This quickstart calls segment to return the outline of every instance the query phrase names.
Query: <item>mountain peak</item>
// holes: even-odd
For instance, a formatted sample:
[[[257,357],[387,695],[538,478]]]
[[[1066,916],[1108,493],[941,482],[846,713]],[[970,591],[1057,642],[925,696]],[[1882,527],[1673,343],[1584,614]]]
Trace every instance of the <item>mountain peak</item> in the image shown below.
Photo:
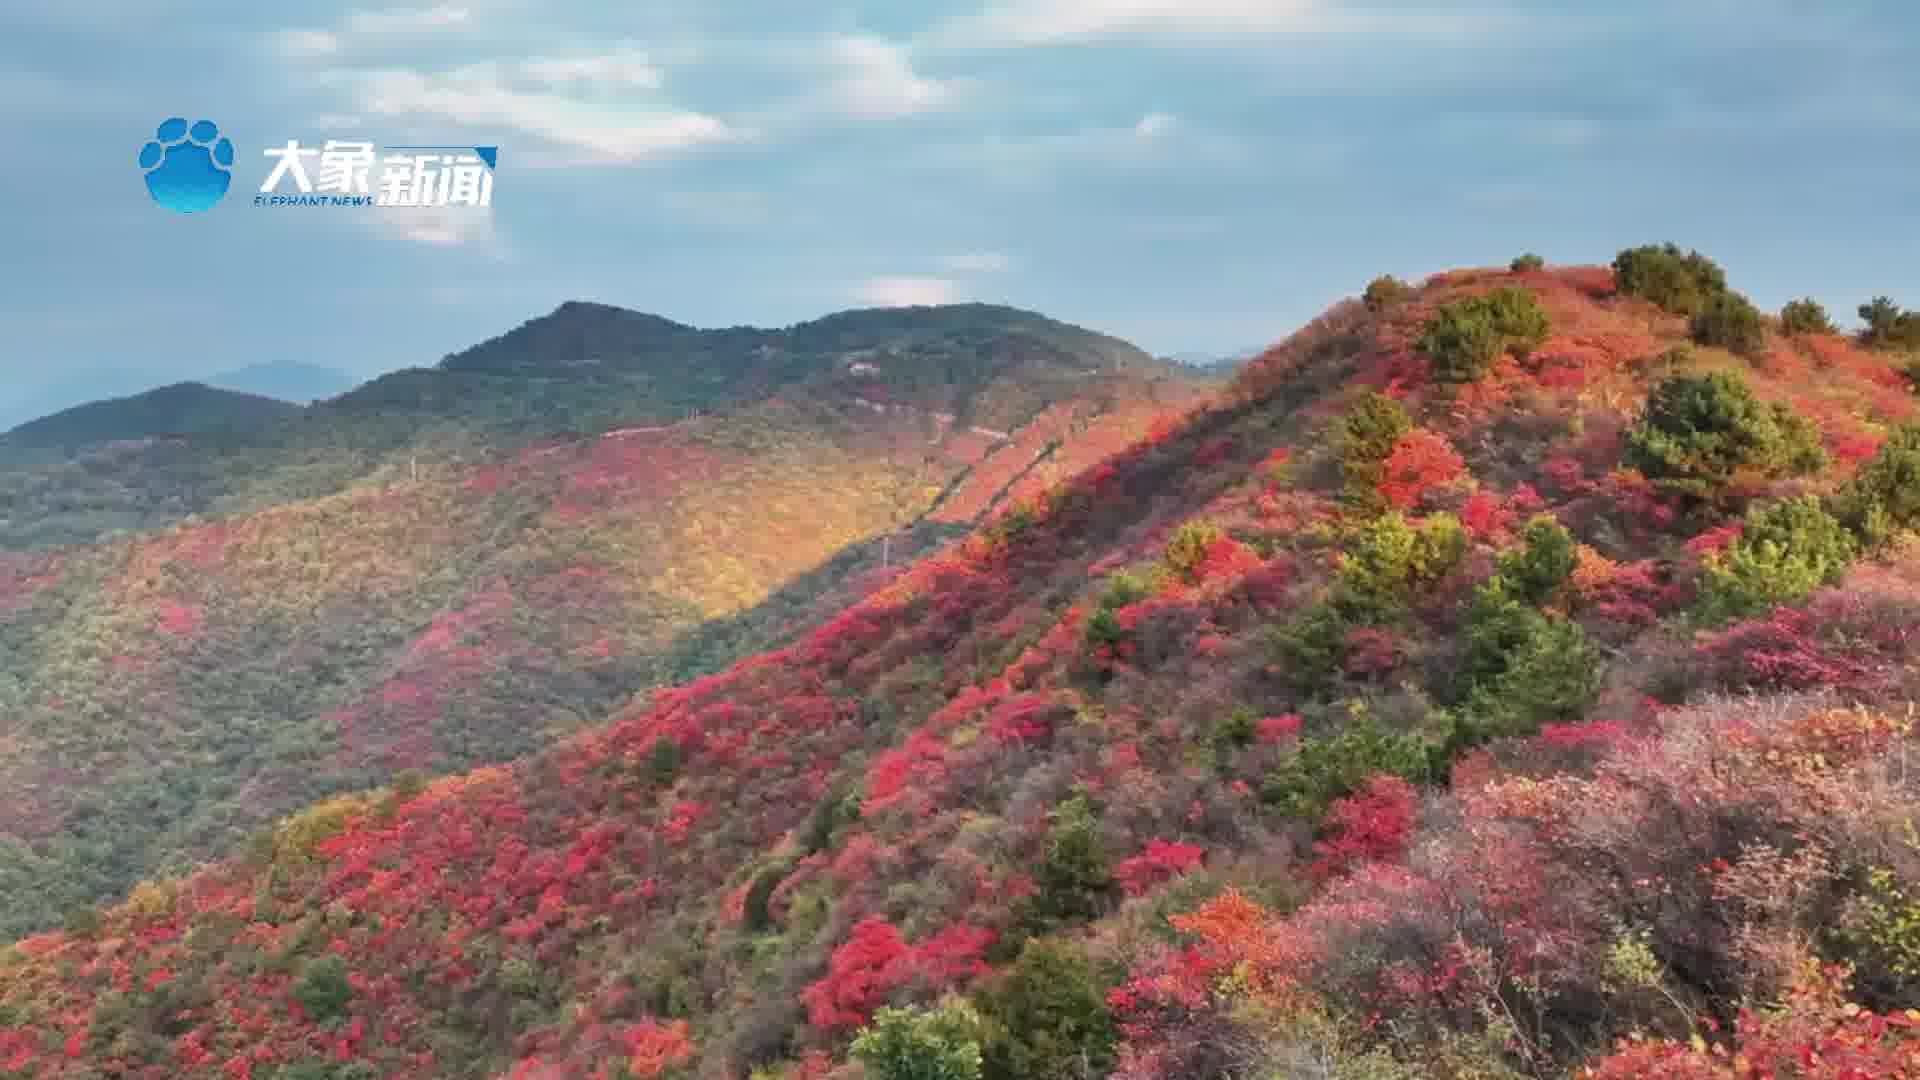
[[[163,436],[254,430],[299,414],[302,407],[263,396],[217,388],[198,381],[183,381],[128,396],[83,404],[18,426],[0,438],[9,447],[25,449],[74,449],[92,444]]]

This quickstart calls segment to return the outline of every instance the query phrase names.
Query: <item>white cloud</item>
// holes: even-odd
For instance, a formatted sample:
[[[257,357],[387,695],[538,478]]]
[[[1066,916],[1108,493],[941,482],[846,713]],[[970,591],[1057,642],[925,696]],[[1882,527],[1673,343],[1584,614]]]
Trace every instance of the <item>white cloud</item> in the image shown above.
[[[1254,35],[1365,33],[1455,33],[1489,29],[1491,17],[1479,14],[1354,12],[1333,0],[994,0],[984,11],[952,21],[935,32],[936,39],[955,46],[1040,45],[1128,34],[1204,37],[1232,40]]]
[[[859,116],[897,117],[922,112],[949,104],[955,97],[955,85],[916,73],[906,47],[876,37],[858,36],[833,39],[826,54],[839,73],[829,93],[834,105],[842,111]]]
[[[957,283],[948,279],[924,277],[882,277],[868,280],[860,284],[855,291],[855,297],[862,303],[877,307],[935,306],[953,303],[959,294]]]
[[[464,26],[469,23],[471,12],[468,8],[446,5],[429,8],[358,10],[350,13],[346,20],[346,27],[351,33],[369,36],[390,36],[425,33]]]
[[[560,57],[535,57],[518,63],[518,73],[525,80],[544,87],[557,88],[581,87],[604,91],[635,89],[655,90],[663,86],[664,78],[660,70],[652,65],[644,54],[635,47],[623,45],[601,54]]]
[[[508,131],[529,135],[559,146],[586,152],[585,161],[629,162],[705,145],[750,139],[753,133],[737,129],[715,116],[658,105],[590,102],[556,93],[522,91],[511,86],[512,76],[498,63],[483,63],[431,75],[409,70],[348,73],[336,77],[352,84],[360,109],[381,115],[432,117],[470,127]]]
[[[492,207],[447,206],[443,207],[382,207],[375,213],[354,216],[355,220],[397,235],[414,242],[437,248],[467,248],[494,260],[505,261],[508,256],[503,240],[495,225]]]
[[[1175,116],[1162,112],[1152,112],[1142,117],[1135,127],[1135,134],[1143,138],[1154,138],[1165,134],[1172,130],[1176,122]]]
[[[330,113],[325,113],[315,117],[314,126],[324,131],[329,130],[354,129],[361,126],[362,120],[359,116],[350,114]]]
[[[940,259],[941,266],[948,271],[960,273],[997,273],[1007,271],[1011,266],[1011,260],[1007,255],[993,252],[980,252],[951,255]]]
[[[309,29],[292,29],[281,31],[274,36],[274,47],[284,55],[299,58],[308,58],[330,55],[339,51],[341,44],[339,36],[329,31]]]

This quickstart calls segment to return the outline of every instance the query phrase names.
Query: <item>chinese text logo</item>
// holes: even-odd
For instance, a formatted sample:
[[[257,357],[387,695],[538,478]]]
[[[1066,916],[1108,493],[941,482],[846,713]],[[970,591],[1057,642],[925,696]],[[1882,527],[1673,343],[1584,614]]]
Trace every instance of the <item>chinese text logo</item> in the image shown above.
[[[314,205],[395,207],[490,206],[498,147],[390,146],[378,157],[373,143],[330,140],[321,148],[304,147],[296,140],[288,140],[284,146],[265,149],[264,155],[276,161],[254,200],[256,205]]]
[[[191,125],[182,117],[168,118],[157,127],[154,139],[143,146],[137,158],[152,198],[162,206],[184,214],[208,210],[222,199],[229,188],[235,149],[214,122],[203,119]]]

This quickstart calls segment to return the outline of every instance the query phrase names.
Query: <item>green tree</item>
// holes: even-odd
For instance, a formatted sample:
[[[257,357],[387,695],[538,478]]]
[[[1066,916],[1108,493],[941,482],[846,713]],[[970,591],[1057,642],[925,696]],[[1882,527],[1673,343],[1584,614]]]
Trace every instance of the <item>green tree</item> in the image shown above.
[[[1803,298],[1788,302],[1783,308],[1780,315],[1782,327],[1786,333],[1794,335],[1834,332],[1835,328],[1825,308],[1817,301],[1811,298]]]
[[[318,1022],[344,1015],[353,996],[344,959],[335,953],[307,962],[293,989],[294,997],[310,1017]]]
[[[1550,318],[1530,290],[1508,287],[1443,305],[1428,322],[1415,348],[1432,358],[1434,378],[1443,382],[1462,383],[1478,380],[1505,353],[1511,350],[1524,355],[1545,340],[1551,329]]]
[[[1801,600],[1818,588],[1838,581],[1856,554],[1855,540],[1842,523],[1824,508],[1817,496],[1808,495],[1760,506],[1747,515],[1742,534],[1727,550],[1708,560],[1702,600],[1710,616],[1735,618],[1776,604]]]
[[[1384,509],[1385,503],[1378,491],[1385,465],[1397,443],[1414,428],[1413,421],[1399,401],[1373,390],[1366,390],[1344,414],[1339,427],[1339,448],[1346,500],[1355,505],[1370,509]]]
[[[1896,429],[1872,459],[1865,462],[1841,493],[1838,501],[1850,526],[1869,544],[1879,544],[1894,531],[1920,526],[1920,424],[1907,424]]]
[[[1868,347],[1898,350],[1920,350],[1920,312],[1904,310],[1890,298],[1882,296],[1860,306],[1857,313],[1867,325],[1861,339]]]
[[[851,1053],[875,1080],[979,1080],[982,1076],[981,1017],[968,1003],[952,998],[931,1010],[915,1008],[881,1008],[851,1043]]]
[[[1502,556],[1497,571],[1524,602],[1537,606],[1544,604],[1572,574],[1577,564],[1576,543],[1571,533],[1550,514],[1540,514],[1531,519],[1523,531],[1520,545]]]
[[[1713,299],[1727,290],[1725,275],[1718,265],[1697,251],[1684,252],[1676,245],[1669,243],[1664,245],[1647,245],[1620,251],[1613,264],[1617,289],[1623,294],[1642,297],[1675,314],[1691,317],[1704,311]]]
[[[1030,899],[1030,922],[1042,929],[1065,923],[1084,921],[1103,915],[1115,889],[1108,856],[1101,839],[1092,806],[1082,794],[1065,800],[1055,808],[1043,858],[1036,872],[1037,894]]]
[[[986,1022],[983,1077],[987,1080],[1085,1080],[1106,1075],[1113,1063],[1116,1032],[1105,998],[1106,988],[1082,950],[1069,943],[1052,940],[1028,940],[1012,967],[977,995],[979,1009]]]
[[[1732,479],[1736,471],[1749,468],[1767,476],[1817,471],[1826,461],[1813,426],[1785,405],[1761,403],[1741,377],[1734,373],[1716,372],[1703,375],[1675,375],[1656,385],[1641,422],[1627,433],[1625,462],[1664,487],[1702,497],[1710,496]]]
[[[1412,291],[1406,283],[1391,275],[1382,275],[1369,283],[1363,295],[1363,302],[1368,310],[1376,312],[1383,311],[1401,302]]]
[[[1691,322],[1692,339],[1699,344],[1724,348],[1743,356],[1756,356],[1765,349],[1764,325],[1760,311],[1744,297],[1732,292],[1723,292],[1713,296]]]
[[[1424,782],[1431,772],[1431,755],[1427,742],[1415,734],[1387,733],[1362,707],[1355,710],[1355,716],[1333,736],[1303,739],[1296,754],[1266,776],[1261,789],[1262,801],[1302,820],[1319,821],[1333,801],[1354,792],[1373,774],[1388,773],[1415,782]]]
[[[1540,255],[1533,253],[1525,253],[1512,260],[1509,268],[1516,273],[1538,271],[1545,268],[1546,260]]]
[[[1433,514],[1416,529],[1397,511],[1372,519],[1359,528],[1348,550],[1341,555],[1332,602],[1339,614],[1354,623],[1377,623],[1394,617],[1408,603],[1415,588],[1439,580],[1460,563],[1469,543],[1464,529],[1452,514]]]

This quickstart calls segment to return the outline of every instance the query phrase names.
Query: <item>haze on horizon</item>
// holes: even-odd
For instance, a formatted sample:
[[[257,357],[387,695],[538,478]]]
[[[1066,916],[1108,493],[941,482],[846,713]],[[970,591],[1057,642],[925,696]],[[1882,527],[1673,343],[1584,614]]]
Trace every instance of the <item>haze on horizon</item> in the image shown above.
[[[647,5],[481,0],[380,7],[326,1],[293,9],[211,0],[170,7],[100,0],[0,11],[0,108],[12,128],[0,215],[13,250],[0,269],[0,321],[12,342],[0,413],[63,380],[110,375],[166,383],[278,360],[334,367],[359,378],[436,360],[573,299],[600,300],[702,326],[789,324],[847,307],[974,300],[1010,303],[1130,339],[1155,353],[1229,352],[1278,337],[1379,272],[1410,276],[1535,250],[1557,262],[1604,261],[1623,244],[1672,240],[1709,252],[1766,309],[1810,290],[1840,317],[1877,293],[1919,302],[1920,178],[1920,10],[1899,2],[1616,4],[1600,15],[1572,3],[1360,3],[1341,0],[977,0],[913,5],[851,0],[819,13],[768,1]],[[264,145],[331,138],[499,144],[501,165],[491,214],[303,213],[247,205],[265,172]],[[134,156],[169,115],[214,119],[239,147],[233,191],[212,213],[175,216],[147,199]]]

